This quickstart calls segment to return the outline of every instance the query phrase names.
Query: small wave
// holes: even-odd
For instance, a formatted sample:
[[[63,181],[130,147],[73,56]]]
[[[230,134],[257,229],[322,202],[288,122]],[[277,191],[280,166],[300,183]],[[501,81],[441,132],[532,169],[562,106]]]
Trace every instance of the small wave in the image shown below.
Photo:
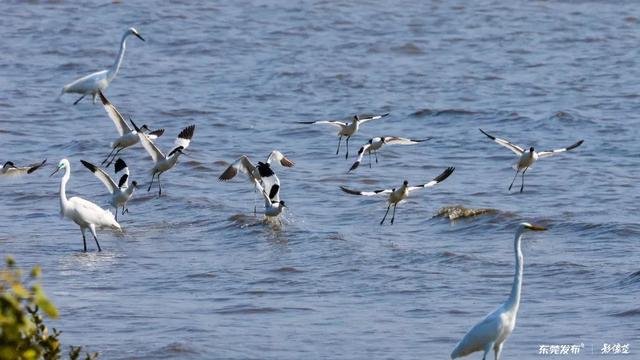
[[[617,313],[610,314],[610,316],[617,317],[625,317],[636,316],[640,316],[640,308],[636,308],[636,309],[629,310]]]
[[[294,267],[282,267],[280,268],[271,270],[272,272],[279,273],[298,273],[305,272]]]
[[[446,217],[451,220],[455,220],[461,218],[466,218],[478,216],[486,214],[494,214],[498,212],[498,210],[490,208],[480,208],[474,209],[470,208],[466,208],[462,206],[452,206],[448,207],[444,207],[439,210],[435,217]]]
[[[400,46],[394,47],[392,49],[393,51],[405,54],[411,55],[415,55],[424,54],[424,50],[412,43],[407,43]]]
[[[256,307],[244,305],[234,306],[222,308],[214,311],[214,313],[221,314],[229,315],[238,314],[261,314],[272,313],[282,311],[276,308],[270,307]]]
[[[625,286],[629,286],[637,284],[640,284],[640,270],[635,272],[634,272],[623,279],[619,281],[620,285]]]
[[[410,115],[414,117],[439,116],[454,115],[452,116],[463,115],[475,115],[479,112],[469,110],[461,109],[445,109],[441,110],[431,109],[426,108],[416,111]]]

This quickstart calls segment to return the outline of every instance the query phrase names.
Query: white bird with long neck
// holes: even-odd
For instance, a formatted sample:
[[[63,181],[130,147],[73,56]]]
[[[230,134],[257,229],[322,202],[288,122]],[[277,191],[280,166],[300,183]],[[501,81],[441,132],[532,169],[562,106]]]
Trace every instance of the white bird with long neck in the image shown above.
[[[159,190],[159,196],[162,196],[162,189],[160,181],[160,175],[175,166],[179,157],[189,145],[194,133],[195,125],[189,125],[181,131],[175,141],[173,149],[166,155],[151,141],[147,134],[141,131],[133,121],[131,121],[142,145],[152,158],[154,162],[154,166],[151,170],[152,175],[152,179],[148,189],[149,192],[157,174]]]
[[[70,162],[66,159],[62,159],[59,163],[56,170],[49,176],[52,176],[60,170],[64,168],[65,172],[60,184],[60,211],[61,215],[71,220],[80,226],[83,239],[84,253],[87,249],[85,233],[86,229],[89,229],[94,238],[99,251],[102,251],[97,238],[96,229],[109,228],[116,230],[121,230],[121,227],[115,219],[113,214],[108,210],[103,209],[94,203],[78,197],[67,198],[66,193],[66,186],[70,178]]]
[[[563,152],[569,151],[576,148],[582,144],[585,140],[581,140],[567,147],[553,150],[538,152],[535,151],[534,147],[530,147],[527,151],[523,148],[512,143],[505,139],[498,138],[485,132],[483,129],[478,129],[484,134],[498,144],[507,148],[519,156],[519,161],[512,166],[517,171],[508,189],[510,191],[520,171],[522,171],[522,183],[520,192],[523,192],[524,186],[524,179],[526,171],[533,166],[534,163],[540,158],[544,158],[556,155]]]
[[[99,91],[105,90],[116,76],[121,66],[126,48],[126,41],[129,36],[133,35],[139,38],[140,40],[145,41],[135,28],[132,27],[127,29],[121,38],[120,49],[115,61],[111,68],[92,73],[76,80],[64,86],[60,95],[67,93],[77,93],[82,95],[79,99],[74,102],[74,106],[83,99],[86,95],[92,95],[94,105],[96,102],[96,97]]]
[[[108,156],[103,160],[102,164],[106,163],[105,167],[109,167],[112,161],[116,158],[120,151],[136,144],[140,141],[136,131],[131,128],[117,109],[104,95],[102,91],[98,91],[104,108],[110,118],[113,122],[120,136],[111,144],[112,149]],[[158,129],[151,132],[145,123],[139,128],[144,131],[148,131],[147,135],[149,139],[154,140],[161,136],[164,132],[164,129]]]
[[[358,132],[360,125],[372,120],[377,120],[389,115],[389,112],[384,114],[378,115],[363,114],[361,115],[355,115],[351,118],[351,122],[349,123],[343,121],[331,120],[297,122],[301,124],[328,124],[339,128],[337,135],[339,138],[336,154],[339,154],[341,141],[343,136],[346,137],[346,146],[347,148],[345,158],[346,160],[348,158],[349,150],[349,139]]]
[[[521,242],[524,232],[529,230],[534,231],[541,231],[546,230],[546,228],[528,223],[521,223],[516,231],[514,243],[515,259],[515,273],[511,291],[507,301],[468,331],[452,352],[451,359],[462,357],[477,351],[484,351],[483,360],[485,360],[488,353],[493,349],[495,357],[495,360],[499,360],[504,342],[513,331],[515,327],[518,310],[520,305],[523,276],[524,263],[523,254],[521,248]]]
[[[138,186],[136,181],[132,181],[131,186],[129,186],[128,181],[130,174],[128,167],[124,161],[120,157],[115,163],[114,169],[116,174],[122,171],[123,174],[117,183],[109,176],[107,172],[84,160],[80,162],[87,168],[104,184],[111,195],[111,199],[110,203],[115,209],[115,220],[117,221],[119,207],[122,207],[122,215],[128,213],[127,202],[130,200]]]

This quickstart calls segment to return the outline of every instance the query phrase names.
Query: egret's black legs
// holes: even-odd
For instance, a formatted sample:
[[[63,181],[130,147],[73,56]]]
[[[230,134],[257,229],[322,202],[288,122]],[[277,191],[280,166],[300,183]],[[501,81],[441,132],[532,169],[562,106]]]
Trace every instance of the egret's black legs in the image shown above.
[[[83,95],[73,103],[73,105],[77,105],[86,95]],[[86,252],[86,249],[85,250]]]
[[[519,168],[518,170],[517,168],[516,173],[513,179],[511,184],[510,185],[508,189],[510,191],[514,182],[515,182],[515,180],[517,177],[519,173]]]
[[[87,252],[87,247],[86,243],[85,230],[84,228],[81,228],[81,230],[83,238],[83,251],[86,252]]]
[[[337,156],[339,153],[340,148],[342,137],[342,135],[340,135],[338,144],[336,154]]]
[[[99,253],[101,250],[101,248],[96,235],[94,230],[93,232],[92,230],[92,234],[97,245]]]
[[[380,223],[380,225],[384,225],[383,224],[387,216],[391,206],[391,203],[390,203],[382,220]]]

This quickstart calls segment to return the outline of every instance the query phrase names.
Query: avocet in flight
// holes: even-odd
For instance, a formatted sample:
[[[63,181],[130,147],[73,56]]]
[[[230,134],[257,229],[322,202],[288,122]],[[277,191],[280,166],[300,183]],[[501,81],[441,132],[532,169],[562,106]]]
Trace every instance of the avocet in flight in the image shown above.
[[[120,136],[115,141],[111,143],[112,150],[103,161],[102,164],[106,163],[106,167],[109,167],[111,163],[117,156],[119,152],[131,146],[136,144],[140,141],[136,131],[129,126],[115,106],[107,99],[101,91],[98,91],[104,108],[110,118],[113,122]],[[164,132],[164,129],[159,129],[152,131],[145,124],[140,127],[141,130],[149,132],[147,134],[149,139],[154,140],[161,136]]]
[[[121,228],[111,212],[102,208],[95,204],[79,197],[73,197],[68,199],[66,195],[66,186],[70,178],[70,162],[66,159],[62,159],[59,163],[56,169],[50,176],[52,176],[60,170],[64,168],[65,172],[60,184],[60,195],[61,215],[69,219],[79,225],[82,233],[83,238],[84,252],[88,251],[87,250],[85,234],[86,229],[89,229],[94,238],[99,252],[101,248],[97,238],[96,229],[109,228],[116,230],[121,230]]]
[[[25,167],[17,167],[12,161],[7,161],[0,170],[0,176],[5,176],[10,177],[23,175],[30,174],[42,167],[46,164],[46,159],[41,162],[42,163],[37,163],[29,165]]]
[[[391,220],[391,224],[394,223],[396,207],[398,203],[407,198],[410,192],[415,190],[432,187],[448,178],[452,174],[455,169],[454,167],[449,167],[439,175],[431,181],[427,183],[415,186],[410,186],[407,180],[404,181],[400,188],[376,190],[372,191],[360,191],[352,190],[342,186],[341,189],[346,193],[354,195],[371,196],[385,194],[389,194],[388,201],[388,207],[383,218],[380,223],[382,226],[392,205],[393,207],[393,214]]]
[[[346,160],[348,158],[349,150],[349,141],[350,137],[357,133],[361,125],[369,121],[380,119],[389,115],[389,112],[384,114],[378,115],[363,114],[361,115],[355,115],[351,118],[351,122],[349,123],[343,121],[331,120],[326,120],[303,122],[297,122],[301,124],[328,124],[339,128],[337,135],[339,139],[336,155],[339,154],[340,146],[343,136],[346,137],[346,146],[347,148],[345,158]]]
[[[504,139],[498,138],[485,132],[483,129],[478,129],[484,134],[495,142],[507,148],[519,156],[519,161],[512,166],[517,171],[508,189],[510,191],[520,171],[522,171],[522,183],[520,192],[523,192],[524,186],[524,179],[526,171],[533,166],[534,163],[540,158],[544,158],[556,155],[576,148],[582,144],[584,140],[581,140],[567,147],[553,150],[538,152],[535,151],[534,147],[531,147],[527,150]]]
[[[365,144],[359,149],[357,159],[351,167],[348,172],[355,170],[360,164],[365,153],[369,153],[369,167],[371,167],[371,159],[372,151],[375,155],[375,160],[377,164],[378,162],[377,151],[385,145],[389,144],[390,145],[394,144],[401,145],[410,145],[417,144],[424,141],[431,139],[429,138],[417,140],[393,136],[387,136],[385,137],[376,137],[372,138]]]
[[[139,38],[140,40],[145,41],[135,28],[131,27],[125,31],[121,39],[119,52],[114,63],[111,68],[93,73],[80,78],[64,86],[60,95],[67,93],[75,93],[82,94],[82,96],[74,102],[74,106],[78,103],[87,95],[92,95],[94,105],[96,102],[96,98],[99,91],[105,90],[116,76],[122,63],[126,47],[126,41],[129,36],[133,35]]]
[[[150,191],[155,177],[158,176],[159,196],[162,196],[162,189],[160,179],[160,175],[174,167],[177,162],[179,157],[189,145],[194,133],[195,125],[189,125],[181,131],[175,141],[174,146],[170,152],[166,155],[156,146],[148,136],[137,127],[135,123],[131,121],[134,128],[138,135],[143,146],[152,158],[155,164],[151,170],[152,176],[151,182],[148,189]]]
[[[125,162],[120,158],[114,163],[115,175],[122,171],[122,175],[117,183],[109,176],[107,172],[84,160],[80,162],[88,169],[104,184],[111,195],[110,204],[116,209],[115,216],[116,222],[119,208],[122,207],[122,215],[128,212],[127,203],[130,200],[138,186],[136,181],[132,181],[130,187],[128,182],[130,174],[129,170]]]

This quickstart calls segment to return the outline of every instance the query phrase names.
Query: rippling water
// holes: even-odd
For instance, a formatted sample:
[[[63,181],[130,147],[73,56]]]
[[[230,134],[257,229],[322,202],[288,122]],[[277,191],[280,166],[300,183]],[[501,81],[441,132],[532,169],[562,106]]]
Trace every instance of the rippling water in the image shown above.
[[[12,254],[23,267],[42,263],[45,288],[62,311],[54,326],[63,329],[63,343],[82,345],[108,359],[158,358],[293,359],[311,358],[444,359],[471,326],[507,298],[513,275],[513,233],[517,223],[525,220],[549,225],[549,232],[528,235],[525,245],[525,280],[518,325],[504,347],[503,358],[536,358],[539,344],[584,344],[583,356],[598,358],[603,343],[630,343],[632,354],[640,354],[638,291],[640,287],[638,241],[639,116],[638,9],[634,2],[566,1],[507,2],[483,0],[464,5],[443,1],[210,2],[93,2],[80,7],[73,1],[5,1],[0,7],[3,39],[0,43],[0,140],[5,159],[25,164],[46,157],[53,163],[66,156],[72,161],[72,177],[67,191],[106,205],[105,188],[78,162],[82,158],[99,164],[116,132],[101,106],[85,101],[74,107],[72,94],[55,101],[62,85],[80,76],[112,64],[123,29],[134,25],[148,41],[130,39],[122,70],[107,92],[112,102],[127,116],[167,130],[160,145],[165,148],[184,125],[197,124],[189,157],[163,176],[164,197],[140,190],[121,221],[125,233],[99,232],[104,252],[83,254],[80,231],[73,223],[59,219],[58,177],[48,178],[51,168],[20,179],[2,180],[0,255]],[[245,153],[257,161],[277,147],[297,163],[293,169],[279,169],[283,198],[289,206],[282,225],[265,224],[253,214],[254,193],[246,181],[216,182],[225,164]],[[356,112],[384,112],[392,116],[366,124],[350,143],[352,155],[371,136],[388,135],[434,138],[417,146],[390,146],[379,152],[380,163],[346,174],[352,161],[334,155],[337,138],[326,127],[297,125],[295,121],[347,116]],[[507,192],[514,155],[483,137],[479,127],[515,142],[546,150],[586,139],[577,151],[541,161],[527,176],[525,194]],[[449,179],[399,205],[395,226],[378,226],[386,207],[383,199],[351,197],[340,192],[338,185],[367,189],[399,186],[404,178],[413,183],[428,181],[449,165],[457,168]],[[122,152],[136,180],[146,184],[151,161],[139,146]],[[493,209],[485,214],[453,220],[436,214],[450,206]]]

